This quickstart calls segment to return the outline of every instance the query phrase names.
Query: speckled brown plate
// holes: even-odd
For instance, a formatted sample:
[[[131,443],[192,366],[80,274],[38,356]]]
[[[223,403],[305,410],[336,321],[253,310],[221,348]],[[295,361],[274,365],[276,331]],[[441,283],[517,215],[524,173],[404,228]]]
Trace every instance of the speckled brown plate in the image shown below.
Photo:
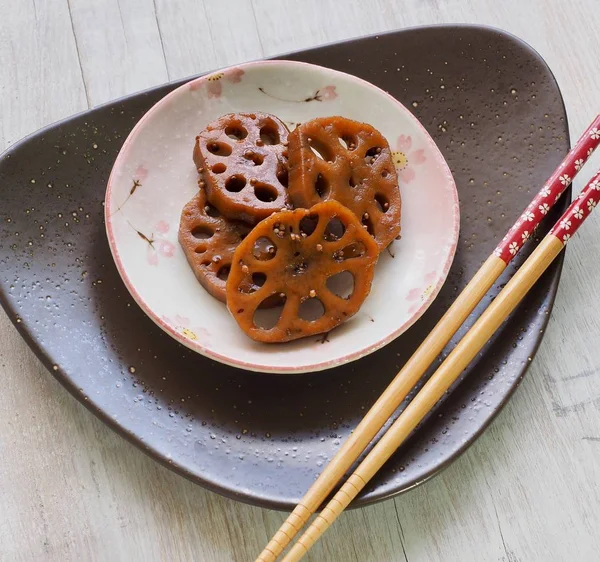
[[[323,373],[289,376],[253,374],[216,363],[184,348],[163,332],[136,306],[114,267],[104,230],[102,200],[111,166],[130,129],[154,103],[181,83],[167,85],[108,104],[47,128],[13,146],[0,159],[0,295],[4,308],[44,364],[76,397],[112,427],[165,465],[213,490],[257,505],[291,509],[344,439],[475,271],[568,149],[567,124],[560,91],[546,64],[532,49],[513,37],[485,27],[422,27],[284,56],[352,73],[385,89],[414,111],[440,147],[454,174],[461,202],[462,226],[459,248],[448,280],[433,305],[414,327],[385,348],[357,362]],[[396,494],[429,478],[465,450],[500,410],[524,374],[540,342],[562,270],[560,260],[549,269],[516,312],[468,370],[467,376],[373,480],[355,506]],[[499,281],[484,304],[498,291],[505,278]],[[547,220],[554,221],[563,201]]]

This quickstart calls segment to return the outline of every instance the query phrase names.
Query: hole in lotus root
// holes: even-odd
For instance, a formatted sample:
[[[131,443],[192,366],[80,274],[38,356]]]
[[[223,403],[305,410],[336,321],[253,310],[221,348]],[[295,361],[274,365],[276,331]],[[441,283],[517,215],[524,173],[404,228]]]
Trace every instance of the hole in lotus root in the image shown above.
[[[256,292],[265,284],[267,277],[265,273],[259,272],[255,272],[251,275],[249,275],[239,284],[239,292],[246,294],[251,294]],[[272,306],[279,303],[279,301],[273,297],[277,297],[277,295],[273,295],[269,303],[264,303],[265,305],[268,304]]]
[[[381,147],[373,147],[369,149],[368,149],[365,154],[365,159],[367,164],[371,164],[376,160],[378,156],[381,152]]]
[[[224,163],[216,163],[218,164],[213,165],[211,169],[213,173],[218,174],[220,174],[226,171],[227,167]]]
[[[348,181],[349,186],[353,188],[356,187],[357,183],[357,182],[353,174],[352,173]]]
[[[325,229],[324,234],[324,240],[330,242],[336,241],[340,239],[344,235],[346,228],[342,221],[338,217],[333,217],[328,223]]]
[[[262,142],[266,145],[275,145],[280,143],[280,138],[278,130],[275,126],[270,124],[265,124],[260,130],[260,138]]]
[[[327,193],[329,188],[329,184],[327,180],[323,175],[324,174],[319,173],[315,181],[315,190],[317,194],[320,198],[324,198]]]
[[[253,152],[246,152],[243,156],[244,158],[250,162],[252,162],[254,166],[259,166],[263,163],[264,159],[264,156],[260,154]]]
[[[301,219],[299,225],[299,229],[301,234],[306,234],[307,237],[311,235],[315,231],[319,221],[319,215],[307,215]]]
[[[208,227],[204,225],[200,225],[193,228],[191,232],[192,236],[197,239],[207,239],[211,238],[214,234],[213,230]]]
[[[298,317],[306,321],[315,321],[322,317],[325,313],[325,308],[322,302],[317,298],[309,298],[300,303],[298,311]]]
[[[319,141],[315,139],[308,139],[308,143],[313,153],[320,159],[326,161],[331,161],[333,157],[332,151],[326,144]]]
[[[330,291],[341,298],[346,299],[350,298],[354,290],[354,275],[349,271],[343,271],[327,278],[326,285],[329,290]]]
[[[225,186],[228,192],[240,192],[246,185],[246,180],[243,176],[239,175],[234,175],[227,179]]]
[[[374,229],[372,221],[370,217],[366,214],[362,217],[361,221],[363,225],[363,226],[370,235],[373,235],[374,231]]]
[[[276,200],[278,196],[278,192],[272,185],[266,184],[261,183],[254,186],[254,191],[255,195],[260,201],[265,202],[272,202]]]
[[[261,237],[256,240],[254,245],[253,252],[255,258],[260,261],[267,261],[272,259],[276,256],[277,249],[276,245],[267,237]]]
[[[252,275],[252,280],[253,284],[260,288],[261,287],[263,286],[266,281],[267,277],[265,273],[259,272],[254,272]]]
[[[277,173],[276,171],[276,176],[280,184],[285,187],[288,187],[288,170],[284,165],[280,163],[278,166]]]
[[[229,275],[230,271],[230,265],[228,264],[226,265],[222,265],[219,269],[217,273],[217,277],[222,281],[226,281]]]
[[[225,130],[226,135],[232,139],[239,141],[243,140],[247,136],[248,132],[244,127],[239,124],[232,124],[227,126]]]
[[[215,155],[220,156],[229,156],[232,152],[231,146],[226,143],[218,141],[211,141],[213,142],[208,142],[207,147],[210,152]]]
[[[210,217],[217,218],[221,216],[221,213],[212,205],[208,203],[204,206],[204,211],[206,215]]]
[[[381,174],[381,175],[383,178],[387,178],[388,177],[390,173],[389,170],[385,169],[384,169]]]
[[[355,149],[357,144],[356,138],[354,136],[345,134],[346,135],[342,135],[339,139],[341,145],[348,150],[351,151]]]
[[[254,325],[258,328],[269,330],[275,327],[278,323],[285,305],[286,297],[282,296],[278,306],[269,308],[272,302],[272,296],[262,301],[262,302],[256,310],[254,314],[253,321]]]
[[[375,196],[375,200],[380,211],[384,213],[389,209],[389,203],[385,195],[381,194],[382,193],[377,193]]]
[[[196,254],[201,254],[205,252],[207,248],[204,246],[197,246],[194,251],[195,251]]]
[[[346,246],[342,250],[335,252],[334,257],[337,261],[342,261],[354,258],[361,257],[365,254],[366,250],[365,245],[361,242],[355,242]]]

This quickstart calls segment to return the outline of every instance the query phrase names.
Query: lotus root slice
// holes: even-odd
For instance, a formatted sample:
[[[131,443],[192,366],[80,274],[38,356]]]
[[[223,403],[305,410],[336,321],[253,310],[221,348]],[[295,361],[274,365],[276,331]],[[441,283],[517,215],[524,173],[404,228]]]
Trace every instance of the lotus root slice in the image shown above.
[[[297,127],[289,136],[289,195],[294,206],[308,208],[322,201],[336,200],[351,210],[375,239],[381,251],[400,235],[401,199],[397,173],[387,140],[372,126],[341,117],[325,117],[311,120]]]
[[[233,256],[236,249],[250,231],[252,227],[239,221],[232,221],[224,218],[218,210],[207,201],[205,191],[202,189],[186,204],[182,212],[179,231],[179,242],[196,277],[202,286],[214,297],[221,301],[226,303],[226,281],[229,274]]]
[[[242,242],[235,251],[227,284],[227,301],[229,310],[243,331],[254,340],[267,343],[284,342],[329,331],[350,318],[357,312],[369,293],[380,249],[373,237],[368,234],[354,214],[338,202],[328,200],[309,209],[286,210],[275,214],[258,224]],[[278,317],[271,311],[270,325],[261,325],[257,320],[257,310],[264,302],[277,296],[283,301]],[[345,287],[349,275],[351,283]]]
[[[288,181],[287,148],[288,131],[283,122],[274,116],[262,113],[226,114],[207,126],[197,137],[194,152],[194,162],[202,174],[208,199],[226,218],[241,220],[254,224],[285,207],[288,203],[287,185]]]

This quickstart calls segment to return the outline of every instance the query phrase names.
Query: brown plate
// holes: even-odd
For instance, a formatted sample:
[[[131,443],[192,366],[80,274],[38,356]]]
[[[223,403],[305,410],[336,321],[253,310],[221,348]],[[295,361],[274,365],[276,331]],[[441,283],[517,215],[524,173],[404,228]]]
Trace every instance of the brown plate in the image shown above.
[[[161,331],[134,303],[114,267],[104,232],[102,200],[112,163],[131,128],[156,101],[183,82],[170,84],[105,105],[42,130],[10,148],[0,159],[0,296],[2,304],[24,338],[48,368],[86,406],[124,436],[165,465],[215,491],[261,506],[291,509],[355,425],[460,291],[568,149],[567,121],[560,92],[551,72],[536,52],[514,37],[485,27],[452,27],[417,28],[323,47],[282,57],[310,62],[354,74],[387,90],[411,109],[435,139],[453,171],[460,196],[463,223],[458,251],[448,280],[433,305],[415,326],[387,347],[364,359],[324,373],[289,376],[253,374],[218,364],[184,348]],[[429,478],[465,450],[496,415],[520,381],[541,340],[558,283],[562,261],[558,260],[547,272],[511,318],[467,371],[467,376],[388,463],[356,502],[355,506],[396,494]],[[539,231],[543,234],[565,206],[563,200]],[[506,282],[503,277],[483,304]],[[524,252],[510,271],[528,255]]]

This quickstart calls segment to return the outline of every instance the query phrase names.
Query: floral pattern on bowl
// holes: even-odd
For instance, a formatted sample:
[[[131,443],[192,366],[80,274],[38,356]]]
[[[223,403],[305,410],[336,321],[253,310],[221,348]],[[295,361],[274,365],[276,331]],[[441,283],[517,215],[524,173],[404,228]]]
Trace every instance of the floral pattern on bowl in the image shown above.
[[[405,331],[422,315],[435,298],[445,280],[455,252],[459,227],[459,209],[456,189],[450,171],[436,145],[416,118],[399,102],[375,86],[353,76],[317,66],[292,61],[265,61],[229,68],[192,81],[176,89],[151,108],[132,131],[118,155],[108,183],[105,210],[107,230],[111,250],[121,276],[137,303],[167,333],[193,350],[227,364],[255,371],[293,373],[327,369],[372,353]],[[374,125],[389,139],[400,180],[403,205],[402,239],[394,242],[380,257],[371,293],[356,316],[330,334],[279,345],[259,344],[248,339],[239,329],[224,305],[209,295],[197,282],[178,243],[178,226],[182,208],[198,188],[192,153],[195,135],[210,122],[225,113],[254,111],[273,113],[291,126],[319,116],[340,115]]]

